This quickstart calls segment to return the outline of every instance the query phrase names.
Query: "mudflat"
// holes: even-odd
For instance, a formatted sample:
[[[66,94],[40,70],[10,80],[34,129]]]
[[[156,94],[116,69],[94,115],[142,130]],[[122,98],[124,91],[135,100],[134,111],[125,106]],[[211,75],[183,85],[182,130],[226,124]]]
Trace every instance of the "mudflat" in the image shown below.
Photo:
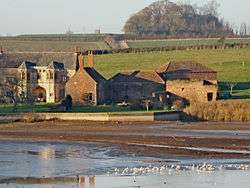
[[[199,122],[195,123],[173,122],[109,122],[63,121],[43,121],[45,122],[27,123],[22,122],[8,123],[2,123],[0,126],[0,139],[5,140],[49,141],[68,142],[81,142],[81,141],[119,144],[128,152],[141,152],[151,154],[163,155],[169,153],[182,156],[183,155],[197,157],[225,158],[242,157],[250,157],[250,122],[232,122],[228,123],[220,122]]]

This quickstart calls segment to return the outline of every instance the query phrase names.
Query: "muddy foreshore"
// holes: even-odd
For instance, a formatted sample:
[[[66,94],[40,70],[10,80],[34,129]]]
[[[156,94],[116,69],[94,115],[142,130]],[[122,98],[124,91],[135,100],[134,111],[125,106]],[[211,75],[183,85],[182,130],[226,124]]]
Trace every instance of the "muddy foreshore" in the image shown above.
[[[133,152],[151,155],[163,156],[166,154],[171,154],[183,156],[218,158],[227,158],[250,157],[250,123],[239,123],[205,122],[193,123],[171,122],[135,122],[131,123],[127,122],[92,122],[76,121],[72,122],[62,121],[44,121],[46,122],[26,123],[21,122],[2,124],[0,126],[0,140],[42,141],[71,142],[93,142],[119,144],[127,152]]]

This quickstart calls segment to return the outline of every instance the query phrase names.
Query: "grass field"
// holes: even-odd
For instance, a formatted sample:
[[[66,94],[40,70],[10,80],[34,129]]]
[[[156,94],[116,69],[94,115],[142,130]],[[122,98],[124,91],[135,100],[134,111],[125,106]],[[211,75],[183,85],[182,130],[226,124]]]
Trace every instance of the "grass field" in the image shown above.
[[[191,60],[195,62],[201,63],[217,71],[218,71],[218,79],[224,86],[224,90],[228,90],[228,87],[225,87],[225,83],[229,81],[232,82],[237,82],[238,84],[235,88],[235,97],[250,98],[250,49],[226,49],[224,50],[200,50],[178,51],[161,52],[141,53],[119,54],[104,55],[95,57],[96,65],[97,70],[101,72],[107,79],[111,78],[114,75],[119,72],[129,70],[140,70],[138,69],[150,70],[158,68],[160,65],[165,64],[172,60],[179,61]]]
[[[175,39],[157,40],[137,40],[131,41],[133,40],[128,41],[128,44],[130,48],[147,48],[164,47],[183,46],[192,46],[211,45],[217,45],[219,44],[218,39],[214,38],[216,39]],[[250,38],[245,38],[247,39],[227,39],[225,40],[225,44],[250,44]]]

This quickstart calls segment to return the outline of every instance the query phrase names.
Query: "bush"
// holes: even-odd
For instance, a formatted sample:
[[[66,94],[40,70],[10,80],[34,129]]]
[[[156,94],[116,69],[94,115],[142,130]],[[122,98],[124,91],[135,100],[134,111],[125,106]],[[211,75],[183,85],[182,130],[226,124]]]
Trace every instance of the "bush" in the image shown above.
[[[204,103],[196,103],[192,104],[187,108],[184,111],[187,115],[197,119],[203,120],[216,121],[250,121],[250,100],[229,100],[227,101],[220,101]]]

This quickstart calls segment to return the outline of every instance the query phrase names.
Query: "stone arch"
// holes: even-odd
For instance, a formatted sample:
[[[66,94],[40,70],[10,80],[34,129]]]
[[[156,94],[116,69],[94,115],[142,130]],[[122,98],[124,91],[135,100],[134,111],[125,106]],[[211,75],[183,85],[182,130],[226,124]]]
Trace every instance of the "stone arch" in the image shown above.
[[[34,88],[32,92],[35,100],[37,102],[46,102],[46,99],[47,93],[45,88],[39,86],[35,88]]]

